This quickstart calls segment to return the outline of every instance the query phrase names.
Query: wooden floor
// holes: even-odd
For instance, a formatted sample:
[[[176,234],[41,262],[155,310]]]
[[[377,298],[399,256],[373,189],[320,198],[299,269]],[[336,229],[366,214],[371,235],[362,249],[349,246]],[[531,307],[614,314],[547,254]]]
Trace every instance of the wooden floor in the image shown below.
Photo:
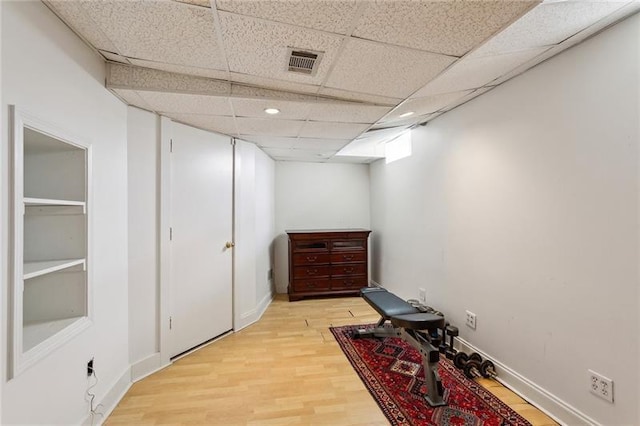
[[[389,425],[387,420],[354,371],[328,329],[332,326],[377,322],[379,316],[360,298],[345,298],[306,300],[289,303],[284,295],[278,295],[259,322],[209,345],[175,362],[170,366],[134,384],[104,424],[126,424],[286,425]],[[483,383],[495,394],[535,425],[556,425],[553,420],[496,382],[484,378]]]

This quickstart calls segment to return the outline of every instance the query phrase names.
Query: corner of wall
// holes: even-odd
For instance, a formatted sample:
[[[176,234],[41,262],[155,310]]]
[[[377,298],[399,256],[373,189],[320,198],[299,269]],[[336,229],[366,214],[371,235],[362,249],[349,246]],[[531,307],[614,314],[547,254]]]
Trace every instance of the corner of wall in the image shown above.
[[[81,421],[81,425],[86,426],[101,425],[108,417],[127,392],[131,386],[131,368],[127,367],[117,380],[113,384],[102,398],[98,401],[94,401],[93,404],[94,413],[90,413]]]
[[[255,308],[240,315],[238,323],[234,331],[237,332],[259,321],[263,315],[266,310],[273,300],[273,292],[269,292],[257,305]]]

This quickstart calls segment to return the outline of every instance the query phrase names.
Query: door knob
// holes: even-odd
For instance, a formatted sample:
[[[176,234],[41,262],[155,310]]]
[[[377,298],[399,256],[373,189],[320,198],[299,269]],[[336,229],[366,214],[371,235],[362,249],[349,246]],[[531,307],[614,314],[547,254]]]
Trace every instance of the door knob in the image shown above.
[[[226,248],[228,249],[233,247],[236,245],[233,242],[227,241],[225,245]]]

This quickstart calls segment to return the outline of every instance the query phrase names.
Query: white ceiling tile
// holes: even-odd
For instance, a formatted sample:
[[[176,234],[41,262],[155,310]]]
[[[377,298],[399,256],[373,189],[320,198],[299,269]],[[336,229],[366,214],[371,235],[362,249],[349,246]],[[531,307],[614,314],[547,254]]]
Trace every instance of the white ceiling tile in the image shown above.
[[[292,148],[295,143],[296,143],[297,139],[296,137],[279,137],[275,136],[253,135],[240,135],[241,139],[254,143],[260,147],[267,148]]]
[[[130,66],[119,64],[108,64],[107,69],[107,87],[147,90],[154,90],[164,92],[196,93],[223,96],[228,96],[231,91],[231,84],[227,82],[212,79],[162,71],[143,67]]]
[[[217,9],[221,10],[283,23],[335,33],[346,34],[356,17],[358,5],[356,0],[345,1],[333,0],[278,0],[244,1],[217,0]]]
[[[391,97],[406,97],[428,82],[454,61],[451,57],[439,55],[362,40],[351,38],[346,46],[327,81],[326,86],[336,88]]]
[[[100,30],[98,26],[83,10],[81,2],[77,1],[59,0],[48,0],[44,3],[52,8],[59,17],[97,49],[105,50],[111,52],[117,52],[117,49],[110,39]]]
[[[233,136],[237,134],[233,117],[192,114],[166,113],[165,115],[173,120],[199,128],[213,131],[219,133]]]
[[[387,121],[380,121],[372,126],[370,130],[376,130],[384,128],[394,127],[399,126],[411,126],[425,121],[430,114],[414,114],[409,117],[401,118],[391,119]]]
[[[255,118],[251,118],[237,117],[236,121],[240,135],[254,135],[277,136],[293,137],[297,136],[305,121],[285,120],[279,120]]]
[[[230,74],[230,78],[233,82],[237,82],[266,88],[275,90],[306,94],[311,94],[315,95],[319,91],[319,86],[315,85],[296,83],[285,81],[262,77],[232,72]]]
[[[320,84],[324,79],[339,50],[343,37],[314,30],[303,29],[285,24],[271,22],[224,12],[219,12],[230,71],[288,81],[309,84]],[[315,76],[291,72],[287,71],[288,63],[287,54],[289,46],[306,50],[320,51],[324,53]]]
[[[208,0],[175,0],[175,1],[183,3],[205,7],[210,8],[211,6],[210,1]]]
[[[614,1],[566,1],[553,3],[541,3],[520,19],[490,40],[473,53],[474,56],[485,56],[500,53],[522,50],[534,47],[546,46],[559,43],[610,14],[616,10],[624,6],[626,2]]]
[[[537,48],[524,51],[510,53],[506,54],[480,58],[466,57],[462,59],[424,87],[412,95],[412,97],[425,97],[437,94],[454,92],[481,87],[489,83],[522,64],[531,60],[535,57],[543,53],[548,48]]]
[[[356,104],[317,103],[312,105],[309,116],[309,120],[316,121],[344,122],[351,123],[373,123],[392,109],[390,107],[372,106]]]
[[[395,138],[401,134],[410,127],[404,126],[398,126],[398,127],[370,130],[360,136],[354,141],[355,145],[364,141],[368,143],[376,144],[388,141]]]
[[[368,128],[370,124],[341,123],[327,122],[306,122],[299,136],[308,138],[337,139],[353,139]]]
[[[253,99],[231,98],[234,112],[237,117],[249,117],[278,120],[284,119],[289,120],[305,120],[309,113],[311,106],[307,103],[282,101],[283,100],[259,99]],[[265,108],[275,108],[280,110],[280,113],[271,116],[265,112]]]
[[[303,150],[338,151],[351,141],[348,139],[329,139],[307,138],[298,138],[295,142],[292,147],[296,149]]]
[[[439,113],[448,111],[453,109],[475,98],[488,91],[492,90],[496,86],[485,86],[487,87],[482,87],[475,90],[471,91],[465,96],[452,102],[445,107],[441,108],[438,112],[434,113],[434,116],[430,116],[429,119],[435,118],[435,115]]]
[[[139,95],[136,91],[132,90],[120,89],[111,89],[115,93],[129,105],[135,106],[149,111],[153,110]]]
[[[268,89],[254,86],[250,86],[238,83],[233,83],[231,89],[231,93],[233,97],[256,98],[262,98],[286,101],[299,101],[314,102],[317,100],[317,96],[308,94],[296,93],[278,90]]]
[[[441,1],[423,0],[419,1],[397,0],[395,1],[378,1],[369,3],[361,20],[353,33],[357,37],[439,53],[461,56],[524,13],[538,1]]]
[[[290,160],[304,161],[325,160],[336,154],[337,151],[333,150],[309,150],[287,149],[263,148],[261,149],[276,160]]]
[[[400,97],[388,97],[363,93],[361,93],[326,87],[322,87],[319,92],[319,95],[351,101],[356,101],[366,103],[378,104],[379,105],[394,106],[401,102],[404,99]]]
[[[151,61],[132,58],[128,58],[130,63],[136,66],[150,68],[173,73],[186,74],[194,76],[210,78],[222,80],[227,80],[228,76],[226,71],[222,70],[202,68],[182,65],[172,64],[161,62]]]
[[[174,93],[167,93],[144,91],[137,92],[147,104],[151,106],[153,110],[162,113],[170,112],[174,113],[197,114],[225,116],[233,116],[233,112],[227,98],[215,96]]]
[[[87,1],[82,3],[85,13],[98,24],[100,29],[119,49],[115,51],[128,57],[182,65],[225,70],[226,66],[222,52],[218,44],[213,16],[211,9],[170,1],[145,0],[127,1],[107,0],[109,1]]]
[[[406,117],[409,118],[415,115],[416,116],[421,116],[435,112],[449,105],[471,93],[471,90],[442,94],[419,98],[412,98],[407,100],[400,105],[391,113],[379,121],[384,122],[393,122],[404,119],[401,115],[410,112],[415,112],[412,116]]]

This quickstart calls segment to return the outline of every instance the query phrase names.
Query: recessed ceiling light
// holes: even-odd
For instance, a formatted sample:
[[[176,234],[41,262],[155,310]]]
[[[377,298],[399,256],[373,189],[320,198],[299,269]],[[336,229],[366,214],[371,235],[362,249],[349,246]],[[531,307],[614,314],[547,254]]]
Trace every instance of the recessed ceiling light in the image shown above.
[[[276,108],[267,108],[263,111],[265,111],[265,113],[270,114],[272,115],[277,114],[281,111],[280,110]]]
[[[401,118],[407,117],[413,115],[414,113],[415,112],[412,111],[404,113],[399,116]]]

